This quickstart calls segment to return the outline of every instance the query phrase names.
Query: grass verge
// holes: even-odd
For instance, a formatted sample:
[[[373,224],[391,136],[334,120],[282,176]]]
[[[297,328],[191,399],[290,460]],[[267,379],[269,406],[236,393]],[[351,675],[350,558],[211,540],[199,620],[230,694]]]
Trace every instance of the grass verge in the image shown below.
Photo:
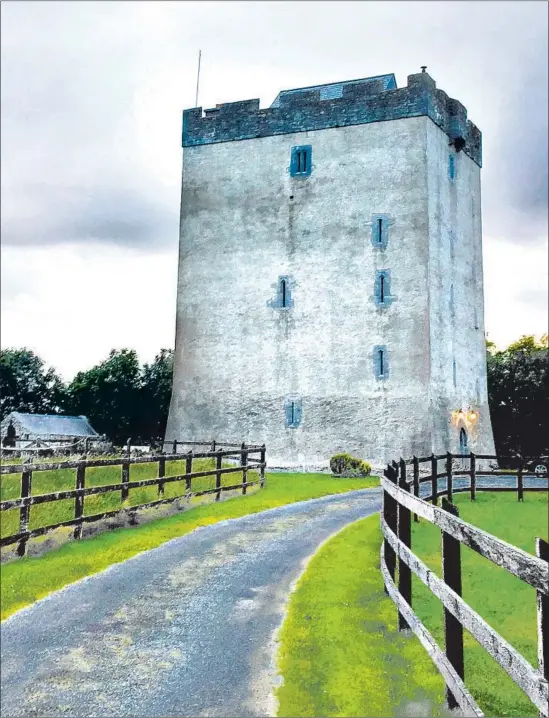
[[[217,503],[201,505],[170,517],[127,529],[116,529],[85,540],[71,542],[38,558],[28,557],[0,566],[1,583],[0,588],[1,619],[5,618],[19,609],[81,578],[95,573],[144,551],[154,548],[171,539],[185,534],[199,527],[299,501],[380,485],[377,476],[364,479],[334,479],[325,474],[266,474],[265,488],[248,495],[227,499]]]
[[[374,515],[349,525],[323,546],[311,560],[291,597],[288,612],[279,636],[278,668],[285,682],[276,692],[279,703],[278,716],[363,716],[444,715],[444,682],[417,639],[398,632],[394,604],[384,591],[379,562],[381,539],[379,515]]]
[[[537,659],[536,590],[468,548],[461,545],[463,599],[536,668]],[[465,494],[455,494],[454,501],[459,508],[461,518],[534,555],[536,536],[547,539],[547,518],[548,498],[546,493],[526,493],[524,502],[518,502],[516,496],[510,493],[493,493],[479,490],[475,503]],[[501,667],[489,655],[468,632],[464,630],[465,683],[487,716],[537,716],[539,711],[535,707]],[[412,576],[413,608],[440,645],[444,645],[442,605],[417,578]],[[416,524],[412,523],[412,549],[438,576],[442,576],[440,530],[425,521]]]
[[[396,607],[384,593],[379,564],[381,537],[378,515],[353,523],[323,546],[310,562],[291,598],[288,613],[280,634],[278,664],[285,683],[278,690],[279,716],[361,716],[444,715],[444,682],[418,640],[397,632]],[[466,547],[462,545],[463,598],[533,665],[537,666],[536,591]],[[536,535],[547,539],[547,493],[526,494],[524,502],[519,503],[513,494],[479,492],[475,503],[466,494],[456,494],[455,499],[463,519],[533,554]],[[487,716],[536,716],[538,711],[500,667],[465,630],[465,682]],[[444,642],[442,603],[413,575],[413,608],[441,646]],[[441,576],[441,534],[439,529],[422,520],[419,524],[412,524],[412,549],[437,575]]]

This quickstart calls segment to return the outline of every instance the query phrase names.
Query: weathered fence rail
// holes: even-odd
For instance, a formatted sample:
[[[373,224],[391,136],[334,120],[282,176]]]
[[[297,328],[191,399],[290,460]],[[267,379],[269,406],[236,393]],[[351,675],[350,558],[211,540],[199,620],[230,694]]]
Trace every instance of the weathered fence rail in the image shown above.
[[[61,438],[31,438],[27,435],[14,437],[8,442],[5,437],[0,448],[1,456],[15,456],[19,454],[31,454],[36,453],[37,455],[55,452],[65,455],[71,453],[76,453],[85,455],[92,451],[96,452],[96,446],[111,444],[103,437],[82,437],[73,439],[69,437]],[[215,451],[219,447],[232,447],[236,449],[240,448],[240,442],[195,441],[173,440],[167,441],[163,438],[141,439],[133,439],[129,438],[121,451],[131,454],[133,450],[146,446],[152,447],[153,451],[160,453],[170,451],[174,454],[179,453],[185,453],[183,447],[208,446],[211,451]],[[261,448],[261,445],[249,445],[249,448]],[[108,453],[102,449],[100,453]]]
[[[17,543],[17,555],[24,556],[28,540],[60,527],[75,526],[74,538],[81,538],[83,524],[111,517],[124,511],[134,513],[141,509],[157,506],[185,498],[214,494],[217,502],[223,492],[241,489],[244,495],[248,487],[259,484],[260,488],[264,487],[266,460],[266,446],[249,446],[244,443],[239,445],[230,444],[234,449],[215,449],[207,452],[193,453],[192,449],[186,453],[161,454],[153,456],[100,459],[7,465],[0,465],[0,475],[21,474],[21,497],[0,502],[0,512],[15,509],[20,510],[19,529],[17,533],[0,538],[0,547]],[[84,497],[120,491],[121,503],[128,499],[130,489],[158,486],[158,498],[154,501],[84,516]],[[34,529],[29,530],[30,511],[32,506],[74,498],[74,518]],[[75,488],[46,494],[32,495],[32,476],[38,472],[76,469]],[[113,484],[86,487],[86,472],[87,468],[121,466],[121,481]],[[130,481],[130,465],[158,463],[158,475],[154,478]],[[186,491],[183,496],[164,497],[165,484],[185,481]],[[215,476],[215,487],[192,492],[192,479]],[[185,473],[169,476],[165,476],[166,462],[185,460]],[[215,459],[215,468],[192,472],[192,462],[197,459]],[[242,481],[231,485],[222,485],[222,475],[242,472]],[[241,462],[238,466],[222,467],[223,459],[236,459]],[[258,470],[259,479],[248,481],[249,470]],[[177,442],[184,445],[189,442]]]
[[[511,475],[497,470],[477,472],[477,460],[497,460],[496,456],[447,454],[394,462],[387,466],[382,479],[383,499],[381,526],[384,539],[381,551],[381,570],[387,592],[397,607],[399,630],[412,629],[445,679],[448,708],[459,707],[466,716],[484,716],[483,712],[465,686],[464,675],[463,628],[467,630],[507,673],[538,709],[540,716],[547,717],[549,697],[548,685],[549,657],[547,644],[549,633],[549,545],[541,538],[536,538],[536,557],[460,519],[458,509],[451,501],[453,493],[467,490],[475,501],[477,490],[508,490],[517,492],[518,501],[523,501],[525,491],[547,491],[549,487],[526,487],[523,482],[528,461],[522,458],[516,471],[517,487],[477,486],[476,477]],[[537,596],[538,668],[534,667],[462,599],[461,544],[465,545],[534,588]],[[412,609],[412,575],[416,576],[442,603],[444,614],[445,651],[441,649],[425,626]],[[411,515],[415,520],[424,519],[441,529],[443,578],[439,578],[411,550]],[[464,487],[453,487],[454,476],[470,476],[470,484]],[[431,482],[431,495],[420,499],[420,483]],[[430,462],[431,474],[420,479],[420,463]],[[456,469],[453,464],[456,459],[470,461],[468,470]],[[446,489],[438,490],[439,478],[446,478]],[[445,460],[445,471],[440,473],[437,466],[440,460]],[[407,479],[407,466],[413,466],[413,479]],[[398,585],[394,583],[398,558]],[[442,495],[442,507],[436,505]]]

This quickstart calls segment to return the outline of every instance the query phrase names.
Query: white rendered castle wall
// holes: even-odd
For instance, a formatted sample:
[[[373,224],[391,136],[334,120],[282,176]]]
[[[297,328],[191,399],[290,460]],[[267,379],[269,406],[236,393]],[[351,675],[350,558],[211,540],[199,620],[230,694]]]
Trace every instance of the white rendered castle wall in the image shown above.
[[[377,462],[431,451],[432,431],[429,402],[449,401],[448,392],[432,387],[431,363],[437,367],[434,378],[448,383],[449,313],[441,304],[428,310],[436,282],[432,261],[444,266],[442,245],[438,250],[432,215],[438,211],[429,197],[433,183],[447,181],[447,172],[437,179],[433,159],[433,133],[440,133],[448,154],[447,136],[426,117],[420,117],[184,148],[184,159],[174,387],[166,437],[266,442],[270,465],[312,464],[324,461],[337,451],[349,451]],[[291,178],[288,169],[294,145],[312,146],[312,172],[308,178]],[[380,309],[373,301],[376,270],[390,270],[392,303]],[[384,250],[371,246],[371,220],[377,212],[390,218],[388,246]],[[379,344],[388,351],[389,377],[384,381],[375,377],[372,351]],[[285,401],[293,396],[302,402],[301,422],[296,429],[285,426]],[[289,309],[272,308],[280,276],[287,276],[293,306]],[[436,347],[436,326],[441,329],[441,343]]]
[[[483,285],[480,167],[463,152],[457,153],[449,144],[447,135],[431,122],[427,122],[427,149],[429,216],[429,282],[431,373],[430,394],[433,423],[433,449],[435,453],[450,451],[459,452],[459,432],[462,427],[467,431],[469,448],[477,453],[494,453],[494,448],[487,394]],[[478,418],[473,423],[467,420],[468,410],[473,410]],[[455,415],[461,408],[463,420]]]

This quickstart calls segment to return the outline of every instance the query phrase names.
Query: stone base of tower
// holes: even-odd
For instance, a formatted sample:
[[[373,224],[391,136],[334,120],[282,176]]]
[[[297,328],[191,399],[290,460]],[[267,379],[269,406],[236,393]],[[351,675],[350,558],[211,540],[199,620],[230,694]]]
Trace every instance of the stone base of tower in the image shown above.
[[[257,397],[247,405],[244,400],[237,406],[223,406],[219,399],[198,404],[190,397],[182,402],[172,402],[165,441],[184,440],[265,444],[268,469],[291,471],[329,471],[330,456],[343,452],[368,460],[376,470],[399,458],[424,457],[431,454],[462,453],[464,431],[467,439],[466,452],[495,454],[488,405],[475,405],[474,417],[446,403],[438,402],[434,409],[419,397],[385,398],[371,397],[302,397],[300,424],[293,428],[286,426],[283,397]]]

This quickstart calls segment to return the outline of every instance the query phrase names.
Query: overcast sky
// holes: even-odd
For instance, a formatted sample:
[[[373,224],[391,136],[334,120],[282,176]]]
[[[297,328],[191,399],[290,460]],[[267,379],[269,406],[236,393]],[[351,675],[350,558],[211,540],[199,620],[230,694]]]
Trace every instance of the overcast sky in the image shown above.
[[[399,87],[424,64],[440,88],[466,105],[470,119],[483,131],[483,221],[486,327],[490,338],[503,348],[522,334],[547,332],[548,176],[548,6],[546,2],[163,2],[41,2],[5,0],[1,5],[1,127],[2,347],[30,347],[67,379],[105,358],[111,348],[134,347],[143,361],[151,361],[160,348],[174,345],[181,159],[181,109],[194,107],[198,49],[203,50],[199,104],[206,108],[222,102],[260,98],[262,107],[268,106],[280,90],[394,72]]]

